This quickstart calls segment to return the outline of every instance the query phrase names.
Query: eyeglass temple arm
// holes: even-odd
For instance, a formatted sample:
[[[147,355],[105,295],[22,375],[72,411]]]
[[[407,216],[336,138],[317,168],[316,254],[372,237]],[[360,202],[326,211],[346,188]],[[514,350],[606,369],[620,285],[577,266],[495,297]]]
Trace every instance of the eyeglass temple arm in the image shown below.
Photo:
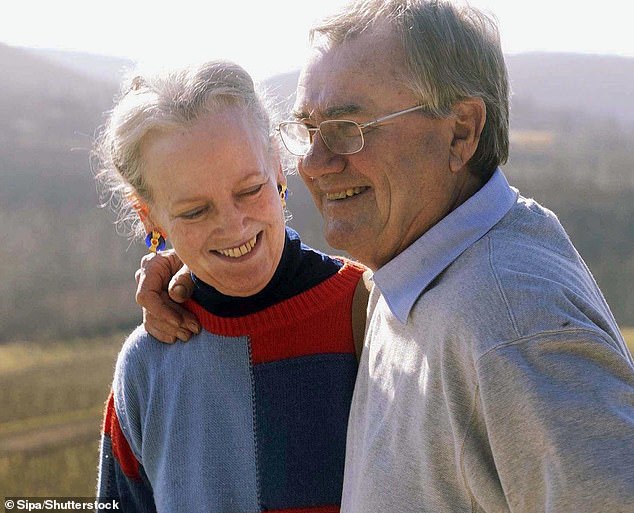
[[[382,122],[386,121],[399,116],[424,108],[424,105],[418,105],[398,112],[387,115],[365,123],[359,125],[359,127],[363,129]]]

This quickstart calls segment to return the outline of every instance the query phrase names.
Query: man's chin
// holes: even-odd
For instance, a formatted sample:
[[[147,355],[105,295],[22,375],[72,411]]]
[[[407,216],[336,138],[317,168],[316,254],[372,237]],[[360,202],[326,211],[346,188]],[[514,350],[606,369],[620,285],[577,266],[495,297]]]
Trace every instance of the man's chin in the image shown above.
[[[366,257],[368,245],[362,234],[357,230],[352,229],[332,228],[325,227],[323,233],[325,239],[329,246],[335,249],[346,253],[356,260],[365,264],[361,258]]]
[[[336,223],[326,223],[324,227],[323,234],[326,241],[332,248],[350,253],[350,248],[355,246],[354,241],[355,236],[351,234],[350,230],[344,230]],[[337,226],[332,226],[334,224]]]

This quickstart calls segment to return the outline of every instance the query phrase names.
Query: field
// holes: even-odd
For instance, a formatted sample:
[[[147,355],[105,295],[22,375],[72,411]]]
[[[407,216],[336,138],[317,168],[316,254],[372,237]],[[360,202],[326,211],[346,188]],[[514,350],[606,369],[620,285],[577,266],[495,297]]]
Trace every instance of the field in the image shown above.
[[[123,335],[105,338],[59,342],[13,343],[0,346],[0,496],[64,496],[87,497],[94,495],[95,490],[99,440],[103,406],[109,390],[115,358],[123,340]],[[631,350],[634,353],[634,328],[622,330]]]
[[[94,496],[95,491],[97,459],[103,407],[111,383],[116,355],[123,341],[121,334],[115,337],[61,342],[11,343],[0,346],[0,491],[3,496],[64,496],[87,497]]]

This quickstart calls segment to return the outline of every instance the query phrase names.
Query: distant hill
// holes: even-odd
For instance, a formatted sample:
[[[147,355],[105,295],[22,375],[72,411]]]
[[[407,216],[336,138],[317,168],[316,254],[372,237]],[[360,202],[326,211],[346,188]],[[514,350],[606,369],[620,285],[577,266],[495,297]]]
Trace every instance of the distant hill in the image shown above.
[[[134,302],[132,276],[144,247],[116,234],[108,211],[100,209],[89,158],[96,130],[105,120],[104,112],[111,108],[123,69],[132,65],[130,61],[91,55],[0,46],[0,262],[0,316],[3,328],[0,339],[87,335],[128,327],[141,319]],[[634,282],[634,171],[634,87],[634,59],[556,54],[528,54],[507,57],[515,95],[512,100],[512,152],[504,173],[526,194],[534,196],[558,214],[602,286],[619,322],[634,325],[634,291],[626,284]],[[322,236],[320,219],[300,178],[290,175],[289,208],[293,216],[289,223],[301,232],[306,242],[328,251]],[[268,79],[263,84],[276,99],[282,112],[292,103],[298,72],[291,72]]]
[[[78,89],[72,84],[77,80],[81,80],[84,85],[88,79],[91,85],[103,83],[99,78],[90,81],[88,77],[60,63],[58,59],[49,58],[46,51],[9,46],[0,42],[0,62],[3,67],[3,72],[0,77],[3,92],[17,93],[16,92],[38,93],[45,96],[69,94],[75,93]]]
[[[117,87],[114,77],[107,81],[89,76],[46,57],[46,54],[0,45],[0,92],[0,201],[5,205],[28,198],[35,203],[81,201],[88,199],[83,193],[93,180],[87,172],[88,155],[96,127],[104,122],[102,113],[111,107]]]
[[[135,64],[133,60],[120,57],[114,57],[107,55],[100,55],[89,53],[37,48],[26,48],[26,50],[36,56],[42,57],[50,61],[61,65],[70,70],[80,73],[86,77],[112,83],[116,87],[122,77],[128,72],[134,68]]]
[[[20,48],[15,48],[0,44],[0,63],[2,70],[0,77],[0,111],[2,115],[0,122],[0,133],[5,144],[0,155],[4,158],[8,143],[12,149],[60,149],[60,139],[73,140],[76,132],[92,133],[102,110],[110,107],[117,87],[115,79],[107,81],[84,74],[39,54]]]
[[[89,78],[112,84],[116,87],[122,77],[128,72],[134,68],[135,62],[129,59],[95,54],[49,49],[37,49],[29,48],[26,50],[36,56],[39,56],[68,68],[68,69],[79,73]]]
[[[634,127],[634,58],[583,54],[530,53],[506,56],[506,60],[514,96],[513,100],[517,100],[536,109],[563,111],[619,120],[623,124]]]
[[[0,262],[0,316],[5,338],[90,334],[116,329],[135,322],[138,318],[129,284],[137,259],[133,254],[125,255],[129,242],[115,234],[108,213],[98,208],[99,200],[89,163],[89,156],[96,128],[104,122],[103,112],[110,108],[117,88],[115,77],[108,81],[88,76],[40,53],[0,45],[0,209]]]

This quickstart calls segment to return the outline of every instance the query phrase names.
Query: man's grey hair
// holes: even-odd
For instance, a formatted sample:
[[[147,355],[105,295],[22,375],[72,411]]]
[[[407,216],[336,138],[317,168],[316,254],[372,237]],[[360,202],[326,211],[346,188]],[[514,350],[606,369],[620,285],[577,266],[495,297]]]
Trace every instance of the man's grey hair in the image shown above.
[[[347,5],[341,12],[325,19],[311,29],[310,38],[312,43],[316,35],[323,36],[332,47],[341,44],[347,40],[378,27],[390,27],[397,33],[403,44],[408,69],[404,72],[406,85],[418,96],[433,116],[448,117],[453,105],[459,100],[471,97],[480,97],[486,105],[486,120],[476,152],[468,163],[470,170],[485,179],[489,178],[497,166],[506,162],[508,157],[509,123],[509,84],[496,21],[476,9],[466,5],[460,6],[441,0],[360,0]]]
[[[267,156],[276,152],[273,141],[271,119],[263,96],[258,92],[250,75],[238,65],[227,61],[212,61],[201,65],[147,75],[139,75],[124,83],[120,96],[109,116],[108,120],[96,142],[94,155],[98,167],[97,180],[101,184],[108,203],[119,213],[119,222],[130,222],[136,235],[142,234],[134,207],[140,201],[147,203],[152,200],[152,192],[144,177],[140,148],[145,138],[150,132],[159,131],[167,132],[190,127],[203,116],[213,113],[224,107],[239,107],[253,123],[252,128]]]

